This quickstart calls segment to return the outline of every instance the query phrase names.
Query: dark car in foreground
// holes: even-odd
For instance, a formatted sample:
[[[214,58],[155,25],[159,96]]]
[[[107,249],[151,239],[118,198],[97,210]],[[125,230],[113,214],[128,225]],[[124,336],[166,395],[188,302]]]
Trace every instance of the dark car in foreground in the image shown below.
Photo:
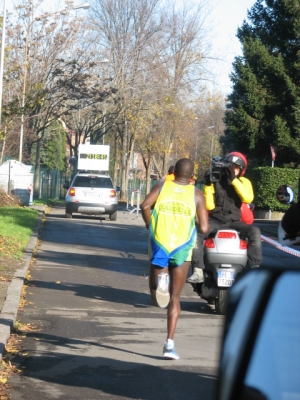
[[[216,399],[221,400],[300,400],[300,265],[298,270],[286,267],[278,268],[261,268],[242,273],[230,290],[225,325]]]
[[[66,218],[72,218],[72,214],[77,213],[89,215],[98,215],[105,214],[109,215],[110,220],[115,221],[117,220],[117,211],[118,201],[117,194],[112,181],[109,175],[85,172],[78,172],[74,178],[71,185],[65,184],[64,188],[68,189],[65,199],[66,203]]]

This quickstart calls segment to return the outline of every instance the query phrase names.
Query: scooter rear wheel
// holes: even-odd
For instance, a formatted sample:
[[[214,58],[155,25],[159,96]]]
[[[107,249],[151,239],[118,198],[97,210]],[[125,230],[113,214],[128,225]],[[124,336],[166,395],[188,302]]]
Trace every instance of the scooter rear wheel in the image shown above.
[[[215,299],[215,309],[217,314],[221,315],[225,315],[227,306],[228,294],[228,290],[226,289],[219,289],[219,297]]]

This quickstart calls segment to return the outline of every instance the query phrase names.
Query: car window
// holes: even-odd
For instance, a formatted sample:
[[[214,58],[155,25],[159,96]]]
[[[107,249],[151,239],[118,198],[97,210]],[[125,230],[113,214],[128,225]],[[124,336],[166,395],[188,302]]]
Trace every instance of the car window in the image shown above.
[[[113,188],[112,182],[110,178],[102,177],[86,177],[80,176],[75,179],[73,186],[77,187],[94,188]]]
[[[244,382],[244,391],[241,398],[283,400],[300,400],[300,313],[299,309],[300,303],[300,272],[289,271],[281,275],[276,282],[260,326]]]

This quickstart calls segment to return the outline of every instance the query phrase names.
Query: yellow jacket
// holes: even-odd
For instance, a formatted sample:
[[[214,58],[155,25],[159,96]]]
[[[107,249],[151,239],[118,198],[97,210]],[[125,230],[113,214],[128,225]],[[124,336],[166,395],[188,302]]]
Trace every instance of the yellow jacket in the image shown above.
[[[253,201],[254,197],[253,189],[252,184],[250,180],[244,177],[239,177],[241,178],[235,178],[232,182],[232,186],[233,186],[241,201],[241,202],[249,204]],[[215,204],[214,197],[215,191],[214,184],[209,185],[211,186],[204,186],[204,195],[206,199],[206,206],[207,210],[211,211],[215,208]]]

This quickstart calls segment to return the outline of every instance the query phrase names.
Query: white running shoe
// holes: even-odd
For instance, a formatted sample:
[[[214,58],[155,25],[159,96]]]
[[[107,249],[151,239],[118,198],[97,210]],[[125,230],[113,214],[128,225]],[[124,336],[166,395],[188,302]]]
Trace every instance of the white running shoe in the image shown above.
[[[166,343],[164,346],[163,351],[163,356],[165,359],[172,360],[177,360],[179,359],[179,355],[176,352],[174,346],[170,346]]]
[[[156,300],[157,304],[160,308],[166,308],[168,305],[170,300],[169,287],[169,274],[167,273],[160,273],[158,277],[158,284],[155,295]]]

